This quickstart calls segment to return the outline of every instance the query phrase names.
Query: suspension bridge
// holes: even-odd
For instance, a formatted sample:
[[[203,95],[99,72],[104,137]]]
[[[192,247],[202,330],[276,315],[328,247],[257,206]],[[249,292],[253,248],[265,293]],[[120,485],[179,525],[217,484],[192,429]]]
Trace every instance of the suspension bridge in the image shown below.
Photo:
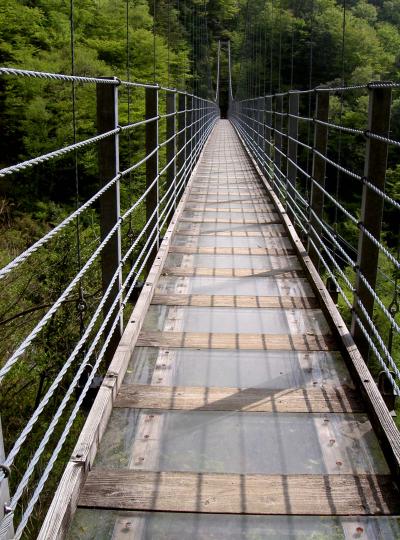
[[[400,435],[393,418],[400,374],[392,353],[393,334],[399,334],[395,301],[387,307],[376,288],[380,257],[399,270],[400,263],[381,238],[384,205],[399,213],[400,205],[385,189],[388,150],[400,146],[390,135],[392,94],[400,89],[399,83],[379,82],[349,86],[323,86],[236,99],[232,92],[230,46],[226,46],[228,61],[228,118],[220,119],[220,43],[216,97],[212,100],[172,88],[116,78],[84,77],[0,67],[1,77],[50,80],[96,87],[97,135],[0,170],[1,178],[15,175],[91,147],[98,147],[100,188],[51,230],[0,270],[4,285],[41,250],[48,249],[69,226],[77,224],[87,210],[97,207],[101,238],[54,302],[0,367],[0,382],[9,376],[35,347],[36,340],[59,310],[76,294],[80,313],[86,308],[82,284],[97,267],[102,293],[71,352],[35,406],[35,410],[6,453],[0,446],[0,538],[21,538],[72,428],[90,393],[96,396],[39,532],[38,539],[207,538],[296,538],[395,539],[400,537]],[[330,121],[331,96],[364,94],[368,102],[367,126],[346,126]],[[364,140],[363,172],[349,170],[327,150],[331,131]],[[41,423],[45,409],[57,393],[61,393],[40,442],[21,471],[13,467],[31,432]],[[361,193],[358,210],[350,209],[326,180],[328,168],[337,171]],[[122,124],[118,107],[124,92],[142,92],[146,115],[137,121]],[[355,254],[327,218],[327,207],[346,217],[358,231],[358,247]],[[119,160],[123,137],[142,130],[144,157],[123,167]],[[142,172],[146,187],[126,209],[121,206],[120,188],[126,179]],[[377,308],[390,327],[390,344],[386,343],[374,319]],[[146,215],[138,234],[131,235],[130,222]],[[351,315],[347,326],[338,310],[338,297]],[[379,368],[378,385],[367,366],[372,357]]]

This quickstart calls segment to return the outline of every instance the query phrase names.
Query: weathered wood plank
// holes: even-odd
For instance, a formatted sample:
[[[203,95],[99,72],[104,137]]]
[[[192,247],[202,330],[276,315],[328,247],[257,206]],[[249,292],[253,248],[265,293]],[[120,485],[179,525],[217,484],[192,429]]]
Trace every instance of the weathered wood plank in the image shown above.
[[[253,206],[250,206],[246,208],[230,207],[224,207],[208,206],[208,204],[218,204],[217,200],[209,203],[199,204],[193,205],[195,204],[188,205],[185,209],[185,211],[196,212],[229,212],[233,214],[240,213],[253,213],[257,214],[270,213],[273,207],[268,207],[264,206],[257,208]]]
[[[304,278],[304,273],[301,271],[284,268],[280,268],[277,264],[276,268],[262,270],[258,269],[227,268],[187,267],[165,267],[162,275],[165,276],[169,275],[183,277],[193,277],[197,276],[208,277],[247,277],[251,276],[258,277],[275,277],[281,279],[299,279]]]
[[[137,343],[138,346],[188,348],[210,349],[208,348],[223,349],[275,350],[320,351],[336,350],[337,346],[334,338],[330,335],[321,335],[309,334],[297,335],[275,334],[250,334],[216,333],[162,332],[153,331],[155,332],[142,332],[139,337]]]
[[[275,214],[268,217],[265,215],[259,217],[255,219],[238,219],[216,218],[208,218],[203,216],[196,218],[181,217],[179,221],[181,222],[200,223],[225,224],[244,224],[242,225],[253,224],[267,225],[276,224],[282,224],[282,219],[279,218],[278,214]]]
[[[292,255],[296,252],[291,248],[266,248],[244,247],[203,247],[181,246],[174,246],[176,245],[170,247],[169,252],[172,253],[195,254],[236,255],[264,255],[283,256]]]
[[[266,296],[240,296],[218,295],[170,294],[158,294],[153,297],[152,305],[182,306],[210,307],[261,308],[303,309],[314,309],[318,307],[318,303],[315,297],[302,297],[282,296],[278,297]]]
[[[193,188],[190,196],[189,203],[192,198],[212,198],[216,199],[218,197],[234,197],[238,200],[240,200],[240,197],[246,197],[248,199],[266,202],[270,202],[269,198],[265,192],[265,188],[244,189],[224,189],[209,191],[203,191]]]
[[[251,475],[179,472],[150,472],[127,470],[94,469],[90,472],[79,501],[80,507],[109,508],[124,510],[150,510],[180,512],[204,512],[240,514],[287,515],[391,515],[400,511],[400,501],[393,489],[391,477],[384,475]]]
[[[282,237],[287,237],[287,233],[277,230],[272,230],[239,231],[235,230],[221,231],[214,231],[216,230],[206,231],[208,230],[201,231],[199,227],[195,229],[181,229],[176,233],[182,236],[196,236],[239,237],[248,237],[246,238],[255,237],[271,238]]]
[[[145,409],[230,411],[300,413],[328,413],[363,412],[364,410],[362,402],[354,389],[346,387],[300,388],[290,388],[282,390],[274,390],[262,388],[186,387],[156,386],[148,385],[123,385],[115,402],[115,407],[125,407]]]

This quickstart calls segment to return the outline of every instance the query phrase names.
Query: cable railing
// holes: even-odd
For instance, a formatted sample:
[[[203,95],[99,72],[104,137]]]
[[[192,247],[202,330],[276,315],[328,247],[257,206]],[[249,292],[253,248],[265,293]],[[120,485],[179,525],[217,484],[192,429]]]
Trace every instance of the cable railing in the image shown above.
[[[384,177],[400,164],[399,141],[390,134],[399,127],[390,125],[392,106],[392,92],[399,88],[399,83],[374,82],[367,84],[338,87],[319,87],[304,91],[293,90],[249,99],[232,101],[230,105],[230,118],[264,175],[279,198],[300,235],[314,264],[327,280],[327,286],[338,305],[364,358],[377,378],[386,403],[392,409],[395,395],[400,395],[399,318],[399,243],[400,203],[389,189]],[[366,125],[350,126],[344,114],[347,97],[361,94],[367,96],[368,107],[358,116]],[[332,104],[332,96],[341,101],[340,114]],[[311,118],[310,112],[314,109],[316,114]]]
[[[118,342],[141,284],[153,262],[165,232],[202,150],[218,117],[217,105],[212,101],[181,91],[157,85],[122,81],[116,78],[83,77],[6,68],[0,68],[0,74],[6,77],[24,77],[73,83],[96,85],[97,121],[98,134],[84,140],[0,169],[0,176],[15,176],[35,167],[54,163],[89,147],[97,147],[99,187],[96,191],[43,236],[0,269],[0,279],[5,288],[13,284],[14,276],[35,264],[35,257],[43,252],[49,253],[71,227],[77,231],[77,241],[86,257],[63,285],[56,298],[47,306],[43,315],[35,319],[26,333],[0,364],[0,384],[4,385],[25,362],[28,367],[40,361],[47,330],[54,322],[66,306],[76,303],[81,329],[71,337],[68,351],[63,351],[64,356],[45,387],[41,389],[22,429],[7,444],[6,458],[0,465],[0,492],[11,491],[0,524],[0,538],[21,537],[86,400],[100,375],[105,372]],[[121,91],[125,86],[144,93],[145,118],[121,125],[118,110]],[[136,143],[135,161],[120,167],[121,138],[125,132],[133,133],[124,145]],[[87,212],[95,223],[97,238],[93,245],[85,246],[82,224]],[[85,288],[94,281],[100,282],[100,291],[88,309]],[[68,321],[78,318],[71,310],[64,314]],[[145,155],[139,158],[137,149],[145,147]],[[132,191],[127,195],[128,187],[123,183],[128,180]],[[26,459],[17,460],[23,453]],[[66,255],[74,256],[73,250]]]

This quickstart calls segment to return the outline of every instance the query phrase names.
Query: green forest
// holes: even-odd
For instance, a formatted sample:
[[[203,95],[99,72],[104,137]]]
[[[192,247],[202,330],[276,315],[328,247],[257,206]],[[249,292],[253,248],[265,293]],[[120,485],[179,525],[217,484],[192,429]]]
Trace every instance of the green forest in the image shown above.
[[[377,80],[400,82],[400,0],[74,0],[0,0],[0,66],[90,77],[117,77],[122,80],[152,83],[188,91],[208,99],[215,99],[218,41],[230,42],[232,57],[232,85],[235,98],[241,99],[286,91],[291,88],[306,89],[321,85],[355,85]],[[51,80],[0,76],[0,113],[2,133],[0,140],[0,167],[3,168],[96,135],[96,87]],[[4,266],[49,231],[99,188],[96,147],[90,146],[76,153],[0,178],[0,267]],[[0,367],[37,323],[99,243],[98,206],[83,213],[77,226],[74,222],[2,282],[0,293]],[[75,293],[69,298],[35,341],[35,347],[27,352],[1,382],[0,407],[6,455],[74,346],[101,298],[100,267],[95,264]],[[24,534],[26,538],[34,538],[88,411],[82,410],[77,419]],[[330,100],[331,121],[347,126],[366,129],[368,99],[365,90],[347,94],[333,93]],[[339,145],[342,166],[362,173],[364,160],[364,140],[335,132],[329,140],[330,155],[336,158]],[[11,492],[18,483],[23,465],[28,462],[61,398],[56,394],[45,408],[43,422],[38,422],[15,460],[10,480]],[[119,88],[120,124],[125,124],[143,119],[146,96],[142,88]],[[381,258],[378,291],[386,307],[397,304],[398,274],[385,257]],[[144,156],[144,129],[142,125],[133,135],[121,135],[121,163],[124,168]],[[327,219],[348,244],[349,253],[357,247],[358,233],[356,226],[327,204]],[[127,209],[145,189],[144,166],[121,182],[121,208]],[[385,205],[383,235],[386,248],[398,259],[400,215]],[[390,148],[386,185],[387,194],[398,201],[400,196],[400,153],[398,148]],[[123,227],[123,250],[139,235],[146,217],[141,206]],[[345,180],[340,188],[341,202],[350,210],[359,214],[361,187]],[[400,342],[379,310],[373,315],[386,343],[391,340],[391,353],[400,366]],[[400,91],[393,92],[390,138],[400,141]],[[228,59],[223,45],[221,59],[220,98],[223,107],[228,101]],[[301,101],[301,113],[312,116],[314,104],[306,94]],[[328,185],[334,190],[341,178],[328,167]],[[22,507],[32,493],[35,475],[21,500]],[[50,446],[54,446],[62,428],[60,424],[51,437]],[[39,463],[38,476],[51,452],[50,447]],[[343,302],[338,303],[347,322],[351,319]],[[306,130],[300,133],[308,142],[313,135]],[[61,383],[64,392],[73,375]],[[161,98],[159,112],[165,112],[165,102]],[[380,371],[371,358],[373,374]],[[353,271],[343,265],[350,280]],[[165,122],[161,122],[161,132],[165,135]],[[309,188],[305,183],[301,189],[305,194]],[[85,311],[78,309],[83,300]],[[167,158],[161,153],[161,165]]]

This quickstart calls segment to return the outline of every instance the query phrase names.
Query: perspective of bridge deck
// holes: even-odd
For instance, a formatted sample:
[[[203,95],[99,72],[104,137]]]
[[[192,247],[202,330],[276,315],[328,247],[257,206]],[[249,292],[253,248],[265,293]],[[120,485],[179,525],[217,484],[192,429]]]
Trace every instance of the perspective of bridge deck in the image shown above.
[[[80,496],[69,534],[69,539],[284,538],[400,538],[400,526],[392,515],[399,511],[398,498],[383,454],[337,344],[296,251],[293,240],[272,198],[229,120],[219,120],[186,189],[159,256],[163,266],[149,273],[159,279],[134,349],[96,457]],[[130,347],[123,337],[119,351]]]

